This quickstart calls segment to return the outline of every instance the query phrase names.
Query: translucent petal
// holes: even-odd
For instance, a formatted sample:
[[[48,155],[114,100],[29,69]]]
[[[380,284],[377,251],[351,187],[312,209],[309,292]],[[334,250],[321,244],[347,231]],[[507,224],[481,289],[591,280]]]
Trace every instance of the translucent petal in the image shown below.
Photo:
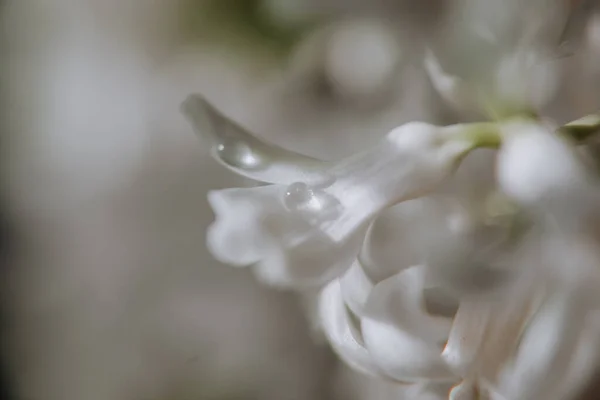
[[[526,322],[536,304],[535,300],[538,293],[534,290],[516,290],[504,298],[493,301],[482,301],[481,299],[463,300],[453,321],[452,329],[442,355],[445,361],[458,373],[466,379],[472,379],[476,378],[495,382],[500,369],[513,354]]]
[[[513,365],[505,372],[500,385],[500,392],[505,394],[507,398],[530,399],[560,399],[556,396],[561,394],[560,388],[563,378],[577,347],[579,338],[584,327],[587,309],[581,307],[581,297],[576,293],[566,293],[562,291],[553,291],[533,318],[523,337]]]
[[[182,105],[182,111],[187,117],[197,133],[203,139],[208,139],[212,148],[212,155],[221,164],[240,175],[262,182],[285,184],[296,181],[311,182],[323,182],[331,179],[326,173],[329,163],[290,151],[269,143],[258,138],[222,114],[204,98],[199,95],[190,95]]]
[[[597,310],[588,315],[586,326],[581,334],[577,348],[573,356],[568,369],[565,374],[559,397],[557,398],[564,399],[579,393],[592,378],[597,369],[598,364],[600,357],[600,315]]]
[[[498,64],[495,79],[495,95],[504,102],[525,107],[532,107],[541,108],[553,97],[558,87],[560,68],[558,60],[545,57],[535,49],[528,48],[519,50],[502,58]]]
[[[365,315],[362,319],[362,331],[365,344],[378,367],[388,375],[398,380],[410,382],[428,380],[453,380],[457,377],[450,371],[440,356],[442,342],[446,339],[450,329],[451,319],[430,316],[424,307],[425,267],[417,266],[403,271],[396,275],[383,281],[375,286],[367,302]]]
[[[351,326],[350,316],[343,299],[339,280],[334,280],[327,285],[322,291],[320,295],[319,312],[322,326],[331,345],[341,359],[353,368],[361,372],[374,375],[378,374],[377,368],[375,367],[367,350],[356,335]]]
[[[433,86],[443,100],[458,110],[463,112],[473,110],[475,105],[474,98],[474,93],[462,79],[456,76],[451,75],[444,71],[437,58],[432,51],[428,49],[425,54],[424,59],[424,67]]]
[[[477,225],[469,228],[465,231],[461,229],[453,229],[451,221],[438,224],[437,230],[432,230],[428,241],[429,247],[425,251],[423,262],[427,264],[431,271],[431,275],[439,285],[444,287],[457,296],[492,295],[503,289],[519,277],[521,271],[510,258],[518,241],[512,239],[509,227]],[[457,214],[448,216],[460,218]]]
[[[430,196],[402,203],[383,212],[374,222],[370,228],[360,255],[366,273],[375,282],[388,277],[411,265],[426,263],[439,286],[443,287],[455,294],[464,294],[487,293],[502,287],[517,277],[517,269],[508,257],[512,251],[512,224],[500,224],[483,214],[479,207],[472,207],[471,193],[463,194],[436,193]]]

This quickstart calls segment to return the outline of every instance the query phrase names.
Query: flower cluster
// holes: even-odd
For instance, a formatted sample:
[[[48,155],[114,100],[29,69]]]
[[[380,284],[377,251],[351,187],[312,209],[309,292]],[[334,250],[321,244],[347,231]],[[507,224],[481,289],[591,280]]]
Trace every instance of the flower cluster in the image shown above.
[[[375,147],[336,162],[322,161],[295,153],[261,140],[224,116],[200,96],[189,96],[182,108],[202,138],[211,140],[214,158],[233,172],[262,183],[254,187],[211,191],[208,197],[217,219],[208,231],[207,245],[216,259],[237,266],[251,266],[265,283],[288,288],[320,287],[318,314],[324,333],[339,356],[356,370],[413,388],[413,398],[525,400],[565,399],[575,394],[595,366],[600,342],[600,300],[596,294],[599,281],[600,251],[593,228],[600,186],[576,142],[599,129],[598,118],[582,119],[558,128],[532,118],[515,118],[496,123],[473,123],[441,127],[419,122],[408,123],[390,131]],[[473,168],[481,168],[481,162],[462,171],[481,148],[491,148],[482,159],[493,164],[495,173],[484,183],[473,183]]]

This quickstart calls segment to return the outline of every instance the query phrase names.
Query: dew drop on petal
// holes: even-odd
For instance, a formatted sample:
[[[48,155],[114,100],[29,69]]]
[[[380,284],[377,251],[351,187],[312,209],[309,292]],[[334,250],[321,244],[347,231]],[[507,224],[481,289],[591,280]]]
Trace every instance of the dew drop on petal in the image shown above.
[[[310,202],[314,195],[313,191],[309,188],[307,184],[302,182],[296,182],[289,185],[284,195],[284,203],[286,208],[291,211],[295,211],[306,207]]]
[[[286,189],[283,200],[284,205],[288,211],[301,213],[309,222],[314,224],[329,220],[332,220],[338,217],[341,211],[341,203],[334,197],[322,190],[312,188],[305,183],[301,182],[295,182]]]
[[[224,138],[216,147],[216,153],[220,160],[221,160],[228,165],[243,169],[254,169],[262,167],[264,164],[264,160],[262,156],[255,151],[253,151],[245,142],[231,138]]]

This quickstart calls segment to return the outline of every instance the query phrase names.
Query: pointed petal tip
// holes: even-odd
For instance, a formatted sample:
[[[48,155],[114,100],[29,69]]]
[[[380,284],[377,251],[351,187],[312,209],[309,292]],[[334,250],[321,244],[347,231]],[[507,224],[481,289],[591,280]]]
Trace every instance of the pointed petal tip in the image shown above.
[[[195,116],[201,113],[205,112],[206,108],[209,103],[207,101],[202,95],[198,94],[191,94],[181,103],[180,108],[181,113],[188,118],[193,120]]]
[[[197,136],[207,138],[205,137],[214,138],[219,135],[216,129],[219,119],[225,119],[216,108],[213,104],[208,101],[205,97],[199,94],[191,94],[184,100],[180,106],[180,110],[192,126]]]

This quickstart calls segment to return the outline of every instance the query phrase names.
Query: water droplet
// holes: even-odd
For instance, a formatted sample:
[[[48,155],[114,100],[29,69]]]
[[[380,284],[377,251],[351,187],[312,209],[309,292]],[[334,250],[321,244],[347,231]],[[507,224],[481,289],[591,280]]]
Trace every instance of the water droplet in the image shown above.
[[[287,189],[284,195],[284,203],[286,208],[291,211],[294,211],[306,208],[312,199],[314,195],[313,190],[309,188],[307,184],[302,182],[297,182],[290,185]]]
[[[225,163],[234,167],[245,169],[255,169],[260,167],[263,165],[264,161],[261,156],[254,151],[245,143],[239,140],[228,138],[224,138],[216,147],[217,156]]]
[[[311,223],[317,223],[337,218],[341,210],[341,204],[335,197],[322,190],[310,188],[306,183],[301,182],[297,182],[289,185],[283,197],[284,206],[290,211],[302,213],[305,218]]]

